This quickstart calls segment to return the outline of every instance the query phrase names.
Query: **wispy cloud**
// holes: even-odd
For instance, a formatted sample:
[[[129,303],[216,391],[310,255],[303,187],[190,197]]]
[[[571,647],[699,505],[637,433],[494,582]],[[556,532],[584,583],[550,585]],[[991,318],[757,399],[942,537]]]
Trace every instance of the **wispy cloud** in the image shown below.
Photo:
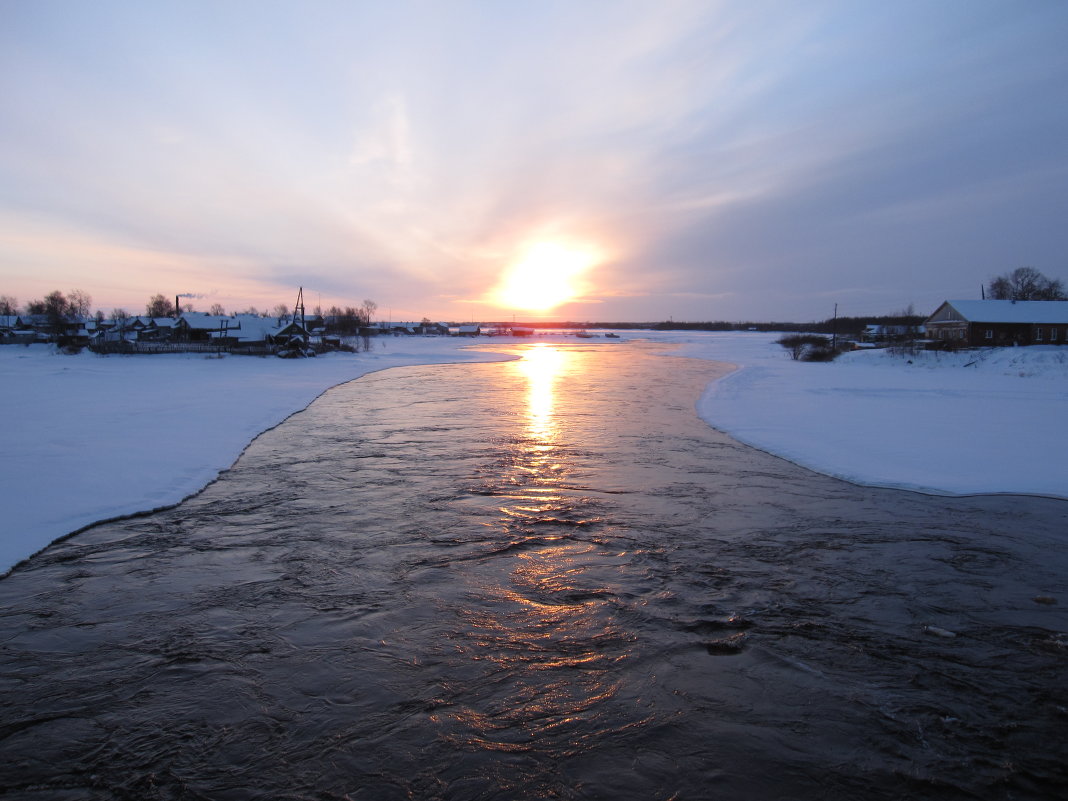
[[[1062,175],[1068,159],[1068,59],[1062,46],[1068,11],[1058,4],[1007,5],[985,0],[883,4],[827,1],[807,4],[675,2],[380,4],[255,5],[186,3],[165,8],[106,2],[87,7],[21,3],[8,9],[0,40],[0,269],[9,288],[37,273],[64,285],[72,263],[94,265],[81,283],[139,297],[151,286],[219,286],[221,292],[268,295],[294,284],[317,285],[333,304],[375,296],[415,316],[449,317],[451,298],[483,298],[524,243],[540,238],[591,241],[613,254],[592,273],[597,313],[615,317],[802,317],[815,313],[816,295],[871,286],[871,306],[933,298],[1018,258],[1055,273],[1065,244],[1056,212],[1068,199]]]

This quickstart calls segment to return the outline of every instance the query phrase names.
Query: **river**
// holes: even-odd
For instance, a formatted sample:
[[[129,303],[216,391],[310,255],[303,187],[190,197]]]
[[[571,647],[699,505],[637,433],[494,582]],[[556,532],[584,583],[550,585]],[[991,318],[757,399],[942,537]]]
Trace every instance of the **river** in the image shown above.
[[[886,799],[1055,798],[1068,787],[1068,556],[1068,502],[1005,496],[950,498],[852,486],[741,445],[699,421],[693,408],[704,387],[730,366],[663,355],[655,345],[632,342],[584,346],[534,345],[512,348],[524,358],[506,363],[395,368],[338,387],[250,445],[236,465],[194,498],[158,514],[101,525],[51,547],[0,581],[0,786],[5,797],[32,799]]]

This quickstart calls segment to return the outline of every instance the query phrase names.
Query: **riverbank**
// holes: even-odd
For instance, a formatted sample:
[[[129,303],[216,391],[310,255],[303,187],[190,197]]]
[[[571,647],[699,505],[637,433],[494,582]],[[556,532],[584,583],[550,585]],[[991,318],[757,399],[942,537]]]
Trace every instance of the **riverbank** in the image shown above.
[[[209,359],[196,355],[115,357],[54,355],[46,346],[0,347],[0,412],[6,428],[0,477],[0,506],[6,515],[0,543],[0,573],[54,541],[96,521],[171,505],[196,492],[230,466],[253,438],[305,407],[326,389],[377,370],[407,365],[502,360],[510,357],[469,348],[508,339],[380,338],[371,353],[339,354],[299,361],[242,357]],[[793,363],[775,343],[776,333],[632,332],[618,340],[590,339],[581,343],[625,348],[628,339],[644,338],[676,346],[674,354],[735,363],[741,368],[708,388],[696,405],[703,420],[742,441],[823,473],[860,483],[948,493],[1021,493],[1064,496],[1062,458],[1068,447],[1068,430],[1060,423],[1068,382],[1068,348],[1022,348],[976,354],[921,354],[910,362],[879,352],[857,352],[830,364]],[[539,337],[514,342],[578,342],[572,337]]]
[[[453,338],[378,338],[371,353],[337,353],[306,360],[229,356],[219,359],[196,354],[136,356],[61,355],[45,345],[0,347],[0,417],[5,423],[3,467],[0,471],[0,505],[5,517],[0,544],[0,575],[56,539],[98,521],[169,506],[198,491],[232,465],[251,440],[301,410],[329,388],[378,370],[420,364],[494,361],[510,357],[465,349]]]
[[[791,361],[774,342],[778,334],[721,334],[704,342],[689,340],[677,352],[683,355],[735,362],[741,368],[708,388],[697,405],[702,419],[742,442],[814,470],[859,484],[906,489],[937,494],[1030,494],[1064,498],[1068,493],[1064,478],[1064,455],[1068,450],[1068,426],[1063,425],[1064,403],[1068,393],[1068,347],[1040,346],[945,353],[923,351],[909,355],[896,355],[887,350],[854,351],[829,364]]]

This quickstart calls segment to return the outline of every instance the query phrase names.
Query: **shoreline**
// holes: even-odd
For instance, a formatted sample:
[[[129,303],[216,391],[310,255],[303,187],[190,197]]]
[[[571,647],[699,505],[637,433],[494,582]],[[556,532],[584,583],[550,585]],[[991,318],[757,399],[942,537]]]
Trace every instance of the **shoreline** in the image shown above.
[[[6,439],[0,502],[7,511],[6,538],[0,542],[0,576],[55,542],[101,523],[169,508],[202,491],[231,467],[256,438],[302,411],[329,389],[378,371],[404,366],[500,361],[516,358],[498,349],[535,343],[619,347],[636,340],[664,345],[663,354],[735,365],[729,373],[709,383],[694,404],[699,420],[743,444],[827,476],[861,486],[948,497],[994,495],[1067,500],[1056,480],[1068,433],[1042,423],[1046,415],[1058,412],[1068,382],[1061,364],[1068,352],[1016,349],[1025,353],[984,354],[985,373],[942,365],[939,370],[876,362],[869,354],[849,354],[831,365],[790,362],[768,334],[643,334],[615,341],[549,337],[458,341],[432,338],[388,338],[370,353],[334,355],[297,361],[243,357],[54,355],[38,350],[0,349],[0,380],[11,389],[0,402],[0,415],[15,422]],[[990,373],[1000,359],[1020,375]],[[1001,419],[997,430],[983,431],[985,419]]]

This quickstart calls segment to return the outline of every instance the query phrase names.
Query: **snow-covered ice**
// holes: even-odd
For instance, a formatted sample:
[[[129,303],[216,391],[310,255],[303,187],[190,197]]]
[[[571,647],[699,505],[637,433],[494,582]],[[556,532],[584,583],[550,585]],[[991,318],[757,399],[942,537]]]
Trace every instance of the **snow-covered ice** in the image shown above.
[[[387,338],[370,353],[340,354],[300,361],[243,357],[207,359],[200,355],[109,357],[56,355],[46,346],[0,346],[0,408],[5,430],[0,488],[0,573],[57,538],[99,520],[170,505],[199,490],[229,466],[255,436],[303,408],[329,387],[376,370],[405,365],[496,360],[509,356],[465,348],[478,342],[433,338]],[[677,346],[673,354],[736,363],[740,368],[709,387],[696,404],[701,418],[742,441],[825,473],[862,483],[949,493],[1001,492],[1068,496],[1064,455],[1068,450],[1068,426],[1064,421],[1068,371],[1068,348],[1036,347],[954,354],[919,354],[910,363],[881,351],[856,352],[829,364],[793,362],[775,342],[778,333],[627,333],[610,347],[624,346],[627,339],[647,338]]]

